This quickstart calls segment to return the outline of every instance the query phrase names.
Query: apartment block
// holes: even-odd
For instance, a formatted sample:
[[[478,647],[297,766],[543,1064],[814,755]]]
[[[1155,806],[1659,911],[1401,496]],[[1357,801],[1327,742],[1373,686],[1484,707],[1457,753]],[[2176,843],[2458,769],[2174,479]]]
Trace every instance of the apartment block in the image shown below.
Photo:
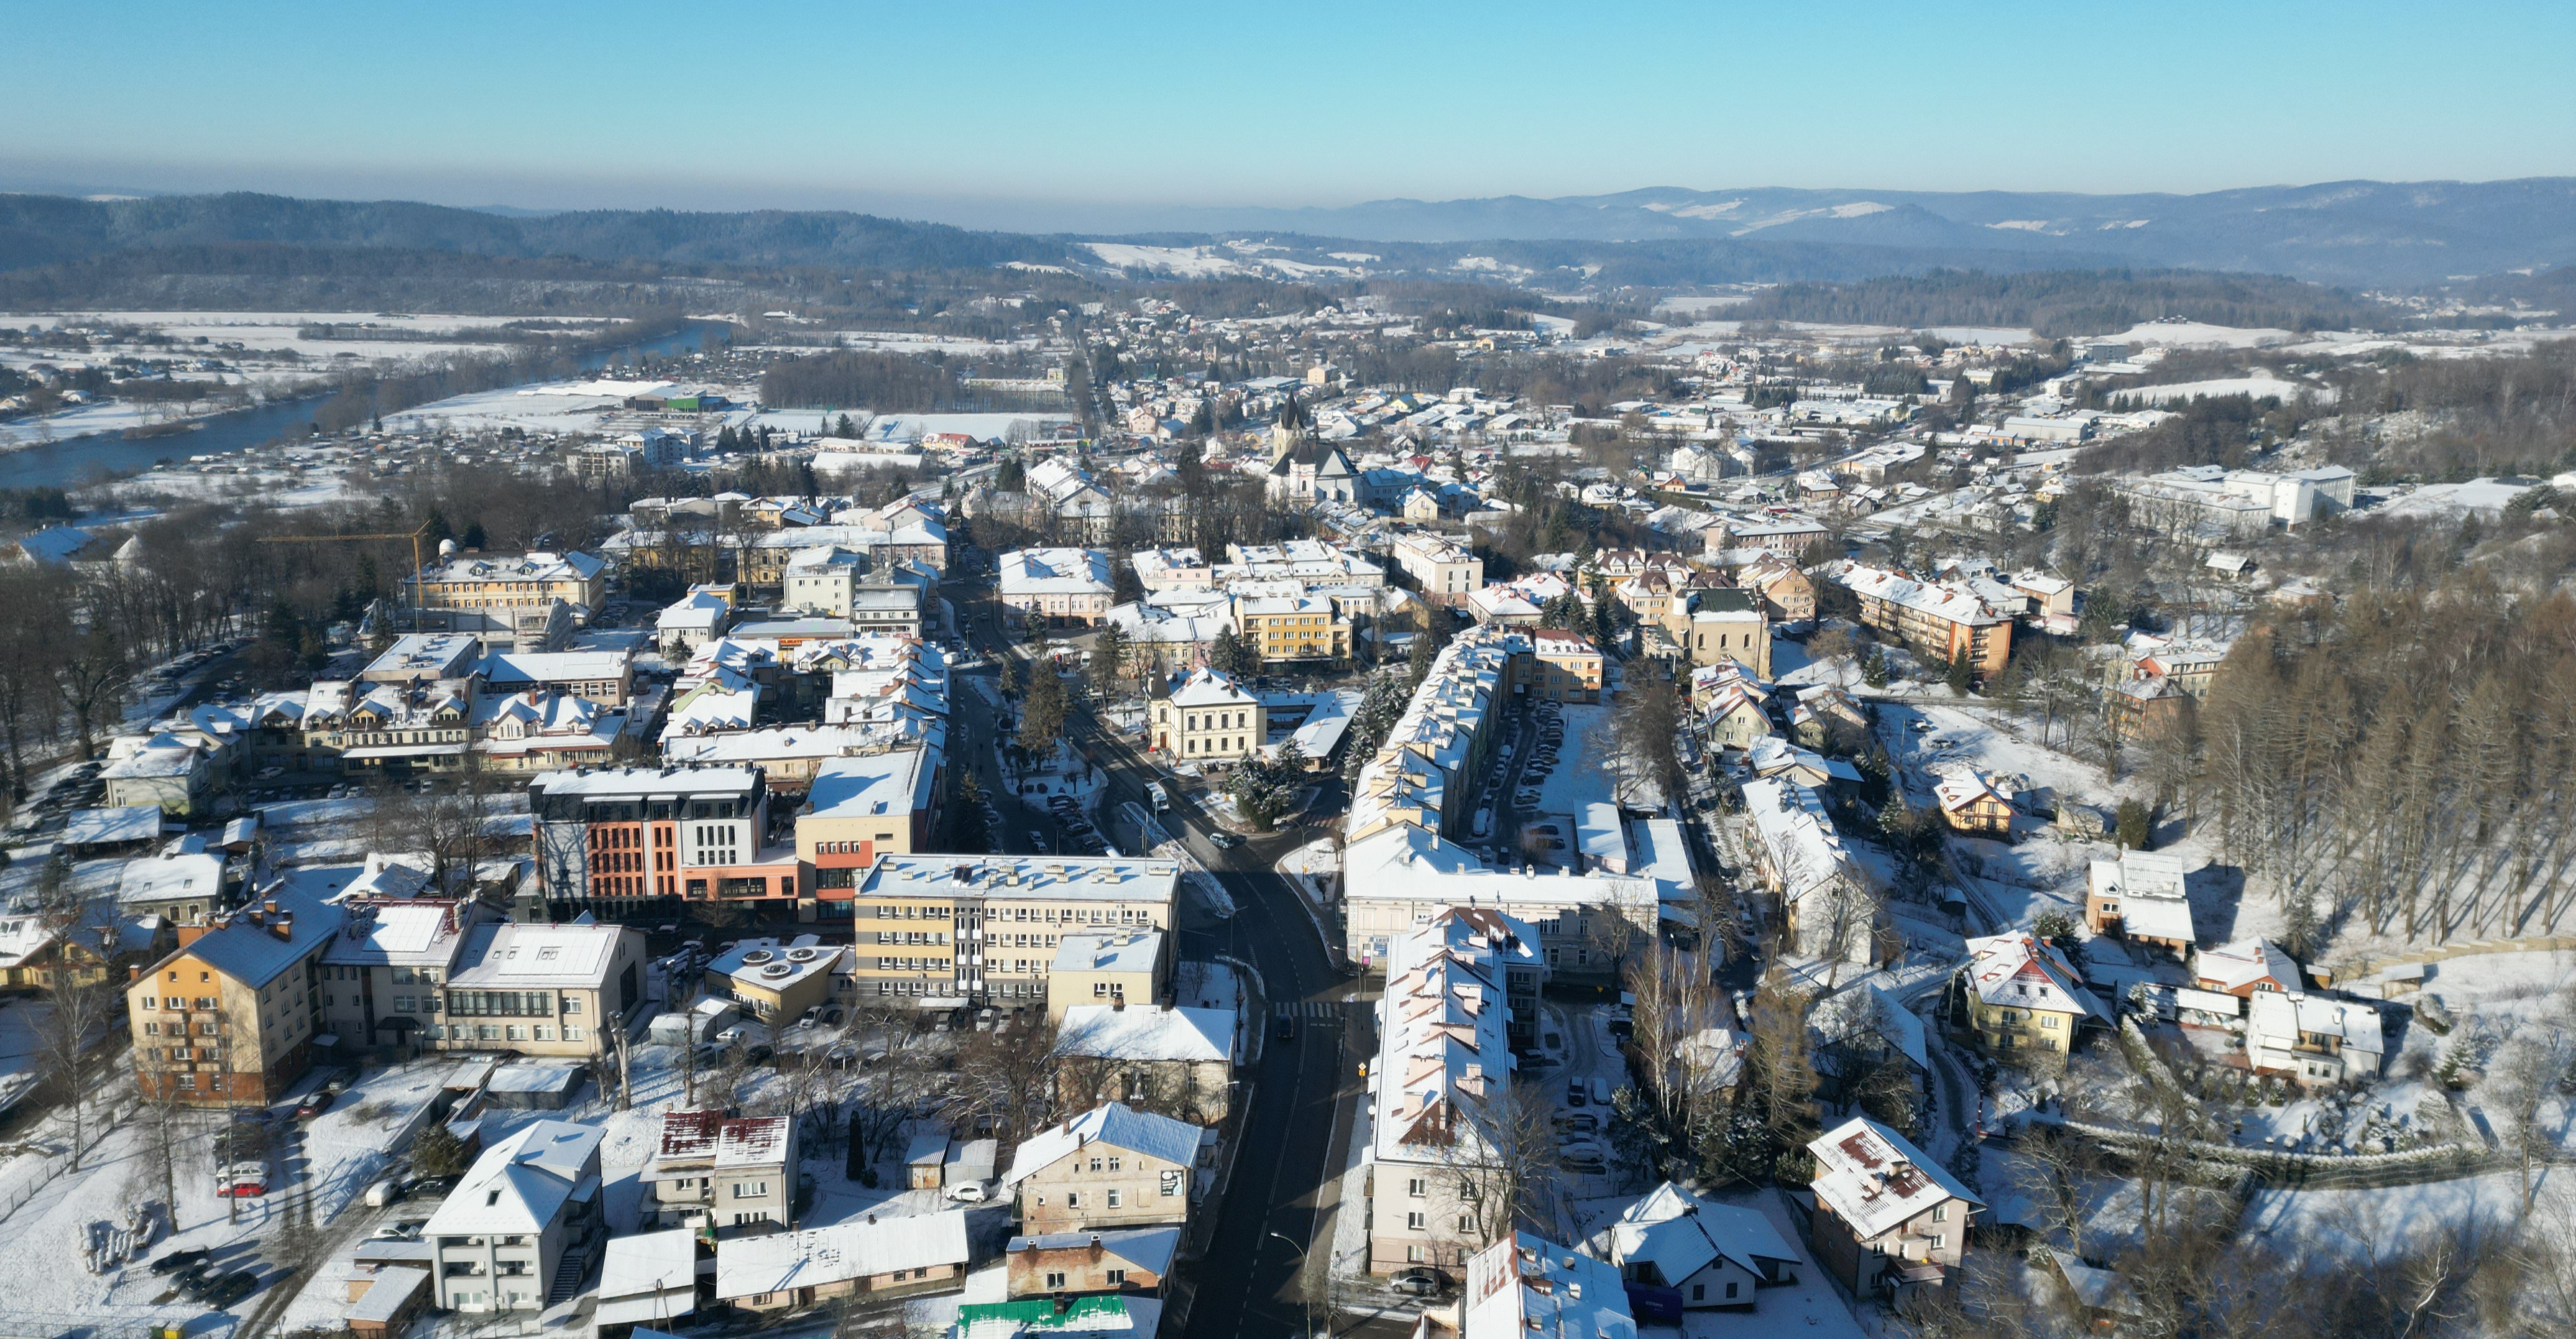
[[[1153,929],[1169,932],[1180,871],[1177,862],[1117,857],[891,856],[878,861],[857,886],[852,901],[855,958],[850,985],[857,1000],[889,999],[921,1008],[947,1009],[989,1005],[1016,1009],[1045,1007],[1052,966],[1067,936]]]

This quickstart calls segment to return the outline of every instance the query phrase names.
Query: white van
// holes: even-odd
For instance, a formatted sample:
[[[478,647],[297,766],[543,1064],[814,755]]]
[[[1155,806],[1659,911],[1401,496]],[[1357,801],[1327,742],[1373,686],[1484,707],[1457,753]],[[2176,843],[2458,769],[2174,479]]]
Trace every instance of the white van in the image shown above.
[[[1612,1105],[1612,1087],[1607,1080],[1599,1077],[1593,1077],[1589,1084],[1591,1099],[1596,1106],[1607,1107]]]

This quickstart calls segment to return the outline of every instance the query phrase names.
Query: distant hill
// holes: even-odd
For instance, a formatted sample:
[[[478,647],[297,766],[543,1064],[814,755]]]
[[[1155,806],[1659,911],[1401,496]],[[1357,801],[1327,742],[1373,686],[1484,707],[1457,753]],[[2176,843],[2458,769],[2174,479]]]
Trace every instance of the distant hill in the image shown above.
[[[2242,328],[2273,327],[2292,330],[2383,328],[2407,322],[2407,311],[2338,289],[2273,276],[2177,271],[2086,270],[2006,274],[1941,270],[1924,275],[1880,277],[1849,284],[1797,283],[1767,289],[1723,312],[1732,319],[1890,325],[1917,328],[1940,326],[2027,326],[2046,336],[2116,333],[2166,316]]]
[[[1066,264],[1065,242],[838,212],[687,213],[665,210],[578,211],[522,217],[407,202],[341,202],[234,193],[95,201],[36,195],[0,195],[0,271],[59,265],[129,250],[241,243],[272,243],[318,248],[456,252],[514,258],[566,257],[597,262],[645,261],[664,264],[916,269],[984,267],[1010,262]]]
[[[1708,238],[1864,245],[1910,251],[1991,252],[2057,256],[2054,266],[2095,265],[2275,273],[2339,284],[2416,286],[2452,278],[2576,261],[2576,178],[2533,178],[2485,183],[2354,181],[2232,190],[2195,195],[1839,190],[1653,188],[1608,195],[1539,199],[1508,197],[1444,201],[1380,200],[1340,208],[1160,210],[1160,226],[1210,232],[1273,230],[1362,240],[1435,243],[1499,240],[1633,241]]]

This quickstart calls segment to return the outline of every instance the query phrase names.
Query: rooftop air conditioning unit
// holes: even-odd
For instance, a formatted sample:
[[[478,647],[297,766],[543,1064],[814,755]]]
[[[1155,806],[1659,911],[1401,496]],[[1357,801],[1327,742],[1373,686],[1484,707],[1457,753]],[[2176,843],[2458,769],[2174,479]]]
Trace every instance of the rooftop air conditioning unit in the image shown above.
[[[743,959],[745,965],[757,965],[769,962],[775,956],[771,951],[763,949],[755,949],[745,953]]]

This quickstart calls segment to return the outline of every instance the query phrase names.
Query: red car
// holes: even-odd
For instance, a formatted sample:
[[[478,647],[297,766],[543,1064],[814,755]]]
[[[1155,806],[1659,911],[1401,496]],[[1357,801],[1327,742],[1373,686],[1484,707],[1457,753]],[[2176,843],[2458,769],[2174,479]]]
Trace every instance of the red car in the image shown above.
[[[334,1100],[334,1094],[326,1089],[316,1091],[299,1103],[295,1110],[295,1116],[299,1119],[310,1119],[328,1109]]]

